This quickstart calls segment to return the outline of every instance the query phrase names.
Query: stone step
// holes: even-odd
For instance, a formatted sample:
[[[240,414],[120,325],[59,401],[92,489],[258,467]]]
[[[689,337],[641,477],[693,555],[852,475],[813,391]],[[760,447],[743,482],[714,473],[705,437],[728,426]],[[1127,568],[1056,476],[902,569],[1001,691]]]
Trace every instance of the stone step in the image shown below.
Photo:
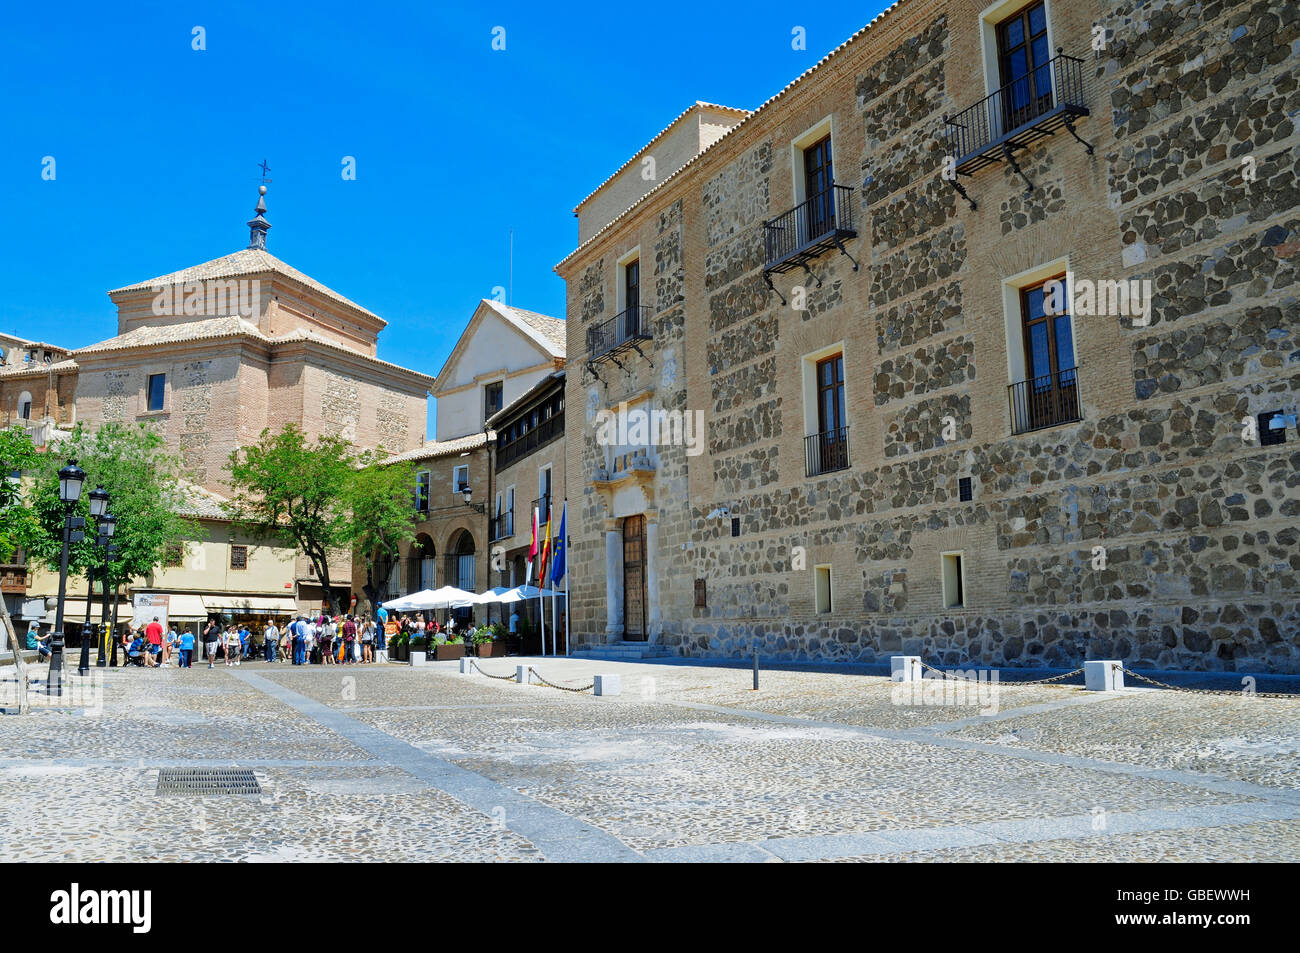
[[[618,660],[635,660],[650,658],[668,657],[672,654],[663,646],[645,643],[611,643],[602,645],[587,645],[576,647],[573,654],[584,658]]]

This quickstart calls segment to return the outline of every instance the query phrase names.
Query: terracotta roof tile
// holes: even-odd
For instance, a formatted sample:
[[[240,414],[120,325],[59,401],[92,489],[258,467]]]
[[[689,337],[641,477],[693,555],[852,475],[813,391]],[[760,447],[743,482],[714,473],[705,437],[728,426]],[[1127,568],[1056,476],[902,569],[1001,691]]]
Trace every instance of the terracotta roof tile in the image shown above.
[[[598,240],[616,224],[638,207],[654,196],[669,183],[685,172],[744,126],[839,54],[888,15],[911,0],[895,0],[868,23],[771,97],[756,108],[743,119],[725,132],[711,145],[687,161],[679,168],[667,176],[630,206],[611,220],[553,267],[556,271],[586,248]]]
[[[133,291],[146,290],[159,286],[268,273],[275,273],[295,281],[375,320],[384,323],[383,319],[263,250],[246,248],[229,255],[145,281],[111,290],[110,295]]]

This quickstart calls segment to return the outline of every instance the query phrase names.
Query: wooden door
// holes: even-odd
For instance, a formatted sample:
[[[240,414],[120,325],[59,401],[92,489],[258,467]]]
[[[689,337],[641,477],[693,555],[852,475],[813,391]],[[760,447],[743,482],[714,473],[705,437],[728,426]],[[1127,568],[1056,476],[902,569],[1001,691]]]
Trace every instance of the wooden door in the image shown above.
[[[645,516],[639,515],[626,518],[623,524],[623,568],[624,640],[629,641],[647,641],[645,573]]]

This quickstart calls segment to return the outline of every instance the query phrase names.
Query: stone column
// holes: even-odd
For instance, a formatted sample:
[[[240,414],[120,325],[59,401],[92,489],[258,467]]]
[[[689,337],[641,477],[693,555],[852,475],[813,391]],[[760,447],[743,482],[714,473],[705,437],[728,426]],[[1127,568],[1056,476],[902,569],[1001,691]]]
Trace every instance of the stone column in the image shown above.
[[[624,633],[623,616],[623,551],[621,525],[621,520],[610,518],[604,521],[606,544],[605,572],[606,576],[607,622],[605,635],[607,643],[621,641]]]
[[[647,613],[648,643],[656,642],[661,630],[661,619],[657,565],[657,537],[658,533],[657,516],[657,509],[650,508],[645,511],[645,582],[647,605]]]

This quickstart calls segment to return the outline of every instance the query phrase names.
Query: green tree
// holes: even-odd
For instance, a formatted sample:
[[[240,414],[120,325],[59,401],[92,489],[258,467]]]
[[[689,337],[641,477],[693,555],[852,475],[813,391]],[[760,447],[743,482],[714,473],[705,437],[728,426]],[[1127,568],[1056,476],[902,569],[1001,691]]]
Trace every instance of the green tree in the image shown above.
[[[23,503],[23,482],[12,476],[16,474],[20,476],[38,463],[39,455],[23,427],[14,426],[0,431],[0,562],[11,560],[17,549],[29,545],[37,528],[33,509]],[[4,599],[0,596],[0,621],[9,637],[17,640]]]
[[[58,470],[73,458],[87,475],[75,513],[87,518],[85,541],[71,545],[69,556],[69,574],[84,575],[92,571],[96,580],[103,578],[105,552],[94,544],[95,526],[89,515],[89,492],[100,485],[110,494],[108,511],[118,518],[113,543],[119,548],[108,568],[108,585],[114,590],[136,578],[152,574],[165,558],[169,546],[203,537],[199,523],[183,514],[188,502],[184,488],[184,473],[179,460],[168,452],[163,436],[146,425],[109,422],[92,431],[79,423],[70,437],[41,454],[32,502],[39,528],[28,547],[29,557],[53,573],[59,572],[64,506],[58,497]]]
[[[0,431],[0,562],[12,555],[15,550],[29,542],[35,526],[33,509],[23,504],[23,485],[20,479],[13,479],[14,475],[29,471],[38,463],[40,456],[23,427],[14,426]]]
[[[398,561],[400,544],[414,539],[415,533],[412,511],[412,495],[415,482],[415,465],[409,461],[385,462],[380,455],[363,454],[351,481],[348,504],[351,514],[351,540],[365,566],[366,578],[362,590],[372,607],[376,606]]]
[[[348,508],[351,484],[360,460],[348,442],[336,436],[324,435],[310,442],[296,425],[288,424],[278,434],[264,429],[256,444],[233,451],[226,466],[232,493],[229,509],[233,517],[250,531],[265,534],[297,547],[312,562],[331,613],[339,612],[339,600],[332,587],[329,569],[330,553],[349,546],[352,538],[352,523]]]

